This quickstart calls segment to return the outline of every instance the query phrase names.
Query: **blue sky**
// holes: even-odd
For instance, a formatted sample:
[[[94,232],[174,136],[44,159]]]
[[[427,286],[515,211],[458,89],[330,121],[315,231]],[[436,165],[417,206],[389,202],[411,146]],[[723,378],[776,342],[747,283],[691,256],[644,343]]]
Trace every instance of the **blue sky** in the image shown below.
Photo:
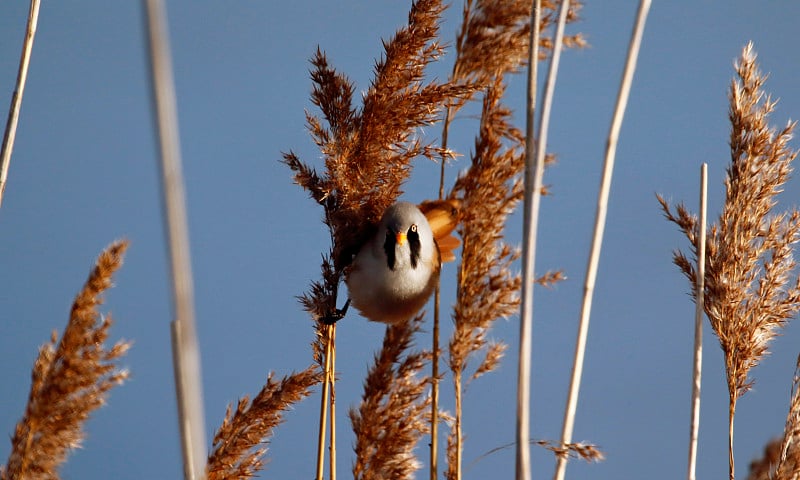
[[[111,336],[135,341],[123,363],[133,376],[88,423],[85,447],[70,457],[63,478],[178,478],[181,471],[169,341],[170,304],[140,7],[137,2],[44,2],[0,222],[0,428],[9,438],[25,405],[36,348],[66,323],[71,302],[99,251],[116,238],[127,237],[132,245],[104,308],[116,319]],[[321,157],[305,131],[304,109],[311,110],[308,60],[319,44],[333,64],[365,91],[382,44],[405,20],[410,1],[263,2],[170,1],[168,6],[188,204],[208,435],[219,425],[228,403],[259,390],[270,370],[282,375],[310,364],[311,324],[295,300],[318,275],[320,254],[329,247],[319,208],[292,182],[289,170],[278,162],[281,152],[292,150],[309,163]],[[710,218],[717,216],[724,193],[722,179],[729,159],[726,97],[735,56],[752,39],[763,71],[771,72],[765,89],[781,100],[772,118],[775,126],[800,116],[798,2],[654,2],[619,145],[574,439],[598,443],[609,459],[597,465],[569,464],[568,478],[675,478],[684,475],[688,432],[693,307],[685,280],[671,263],[671,250],[686,247],[685,239],[661,216],[654,193],[695,204],[700,162],[709,162]],[[563,55],[548,147],[560,160],[544,175],[554,194],[542,203],[538,270],[563,268],[569,280],[536,294],[533,353],[532,436],[557,440],[560,430],[605,140],[637,1],[589,2],[570,32],[583,31],[592,47]],[[471,462],[490,449],[512,442],[517,318],[499,321],[491,336],[511,345],[501,370],[470,384],[465,400],[465,478],[510,477],[514,463],[513,448]],[[755,389],[738,402],[736,449],[740,478],[766,441],[782,431],[800,336],[793,324],[773,344],[773,353],[754,371]],[[351,438],[346,409],[357,404],[366,368],[381,341],[383,328],[351,313],[338,328],[340,475],[349,474]],[[720,478],[727,472],[727,396],[721,352],[707,325],[698,476]],[[317,393],[291,411],[270,446],[266,478],[312,478],[318,397]],[[0,106],[11,100],[28,2],[2,2],[0,12]],[[403,198],[416,202],[436,195],[438,167],[420,160]],[[466,113],[457,119],[450,145],[467,156],[474,136],[474,120]],[[512,78],[508,100],[522,122],[524,78]],[[550,476],[554,463],[549,453],[533,448],[534,476]],[[457,3],[444,15],[443,38],[453,39],[461,8]],[[787,184],[780,207],[800,204],[797,178]],[[444,267],[445,304],[452,302],[455,265]],[[514,216],[506,234],[511,243],[520,244],[521,216]],[[444,79],[453,61],[449,55],[430,71]],[[463,161],[448,169],[448,183],[464,165]],[[449,387],[444,388],[444,407],[453,408]],[[11,442],[0,442],[0,458],[6,458]],[[435,141],[440,131],[434,126],[423,133]]]

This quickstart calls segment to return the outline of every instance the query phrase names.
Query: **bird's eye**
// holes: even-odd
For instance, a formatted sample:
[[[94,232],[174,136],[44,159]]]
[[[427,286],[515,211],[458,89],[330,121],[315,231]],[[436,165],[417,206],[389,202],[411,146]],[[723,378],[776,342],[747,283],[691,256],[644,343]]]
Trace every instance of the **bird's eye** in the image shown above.
[[[418,227],[415,223],[410,226],[407,236],[410,252],[410,262],[412,269],[417,267],[421,251],[421,247],[420,236],[418,232]]]

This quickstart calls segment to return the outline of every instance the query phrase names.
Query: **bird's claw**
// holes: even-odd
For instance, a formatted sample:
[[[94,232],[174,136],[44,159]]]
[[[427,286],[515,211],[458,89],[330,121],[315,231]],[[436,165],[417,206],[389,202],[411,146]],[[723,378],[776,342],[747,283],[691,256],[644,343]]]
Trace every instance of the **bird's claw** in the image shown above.
[[[321,322],[326,325],[332,325],[342,319],[346,314],[348,310],[350,304],[350,300],[349,298],[341,309],[336,309],[332,312],[321,319]]]

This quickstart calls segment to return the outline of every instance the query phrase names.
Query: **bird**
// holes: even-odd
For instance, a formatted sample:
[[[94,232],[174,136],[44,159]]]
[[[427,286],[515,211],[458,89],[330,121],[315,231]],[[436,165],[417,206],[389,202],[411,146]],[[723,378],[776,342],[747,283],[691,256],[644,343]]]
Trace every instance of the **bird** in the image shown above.
[[[440,273],[442,261],[452,261],[455,257],[453,251],[461,244],[451,233],[457,225],[460,204],[458,200],[425,201],[418,206],[408,202],[401,201],[393,204],[386,209],[373,235],[363,244],[354,257],[345,277],[351,304],[367,319],[392,325],[401,324],[415,315],[425,304],[436,286]]]

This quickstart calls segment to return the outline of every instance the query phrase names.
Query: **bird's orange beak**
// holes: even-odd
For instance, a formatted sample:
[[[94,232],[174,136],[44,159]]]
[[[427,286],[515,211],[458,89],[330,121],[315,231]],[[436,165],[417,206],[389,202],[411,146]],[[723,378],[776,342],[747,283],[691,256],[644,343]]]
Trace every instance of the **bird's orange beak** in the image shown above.
[[[407,240],[407,234],[403,232],[399,232],[395,234],[396,239],[396,243],[401,246],[405,244]]]

